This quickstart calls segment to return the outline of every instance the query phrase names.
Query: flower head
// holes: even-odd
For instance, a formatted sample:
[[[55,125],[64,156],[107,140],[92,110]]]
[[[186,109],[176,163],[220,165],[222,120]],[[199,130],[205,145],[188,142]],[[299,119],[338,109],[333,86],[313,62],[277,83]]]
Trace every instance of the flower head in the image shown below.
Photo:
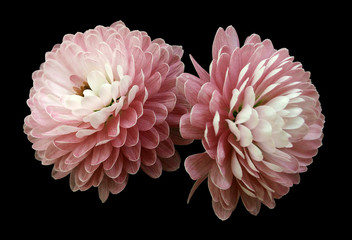
[[[191,59],[199,77],[185,73],[178,77],[178,89],[185,96],[192,108],[190,112],[182,116],[180,124],[181,135],[185,138],[201,140],[206,152],[189,156],[185,162],[185,168],[193,180],[197,180],[191,191],[190,198],[201,182],[208,177],[208,185],[212,198],[212,205],[216,215],[223,220],[229,218],[240,198],[248,211],[252,214],[257,215],[262,203],[272,209],[275,205],[275,200],[286,194],[291,186],[299,182],[299,173],[306,171],[321,144],[324,120],[319,101],[319,96],[310,79],[310,73],[305,71],[299,62],[294,62],[287,49],[275,50],[270,40],[261,41],[260,37],[254,34],[247,38],[244,45],[240,48],[236,30],[231,26],[225,30],[220,27],[215,36],[212,50],[213,60],[208,74],[191,56]]]
[[[178,125],[181,115],[187,111],[179,102],[176,93],[176,77],[183,73],[184,65],[180,60],[184,52],[180,46],[170,46],[161,39],[151,40],[146,32],[131,31],[120,20],[109,27],[98,26],[94,29],[81,33],[65,35],[62,43],[54,46],[52,50],[46,54],[45,61],[38,70],[33,73],[34,84],[27,102],[31,110],[31,114],[25,118],[24,130],[36,151],[35,156],[45,165],[54,165],[52,175],[56,180],[70,174],[70,186],[73,191],[86,190],[93,186],[98,187],[100,199],[105,202],[110,192],[116,194],[123,190],[127,183],[128,175],[137,173],[140,168],[152,178],[158,178],[163,170],[173,171],[179,168],[180,158],[174,147],[174,143],[179,144],[185,143],[179,134]]]

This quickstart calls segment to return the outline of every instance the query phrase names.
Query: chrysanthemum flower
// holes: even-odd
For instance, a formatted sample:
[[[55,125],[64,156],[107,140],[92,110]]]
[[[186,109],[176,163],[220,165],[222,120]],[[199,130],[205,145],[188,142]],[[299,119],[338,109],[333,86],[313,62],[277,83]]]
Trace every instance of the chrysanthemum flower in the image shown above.
[[[247,38],[244,44],[241,48],[235,28],[231,26],[225,30],[220,27],[215,36],[212,51],[213,58],[209,74],[191,58],[199,77],[184,73],[178,78],[177,85],[192,107],[191,112],[182,116],[180,124],[181,136],[190,139],[201,139],[206,152],[189,156],[185,162],[185,167],[191,178],[196,181],[189,198],[203,180],[208,179],[208,185],[212,199],[212,205],[216,215],[223,220],[229,218],[240,198],[248,211],[252,214],[257,215],[262,203],[273,209],[275,205],[275,200],[286,194],[291,186],[299,182],[299,173],[306,171],[322,141],[322,130],[324,121],[316,89],[311,82],[309,72],[304,71],[300,63],[294,62],[287,49],[275,50],[270,40],[261,41],[260,37],[254,34]]]
[[[73,191],[86,190],[93,186],[98,187],[99,197],[104,203],[110,193],[117,194],[125,188],[129,174],[136,174],[140,168],[152,178],[157,178],[162,174],[162,170],[173,171],[179,168],[180,158],[174,147],[174,143],[179,144],[185,143],[179,134],[178,126],[180,117],[186,110],[179,102],[176,93],[176,78],[184,71],[184,65],[180,60],[184,52],[180,46],[170,46],[161,39],[151,40],[146,32],[131,31],[120,20],[109,27],[98,26],[83,33],[69,34],[64,36],[62,43],[54,46],[51,52],[46,53],[45,60],[38,71],[33,72],[34,85],[30,92],[30,97],[27,103],[31,110],[31,114],[25,118],[24,130],[36,151],[35,157],[45,165],[53,165],[52,176],[57,180],[70,174],[70,186]]]

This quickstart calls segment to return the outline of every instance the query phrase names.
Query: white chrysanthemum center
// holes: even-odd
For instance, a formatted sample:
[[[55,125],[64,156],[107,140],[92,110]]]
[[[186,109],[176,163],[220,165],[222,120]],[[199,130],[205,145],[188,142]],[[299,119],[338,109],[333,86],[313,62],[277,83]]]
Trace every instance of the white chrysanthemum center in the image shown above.
[[[304,124],[304,119],[298,116],[302,111],[302,109],[298,107],[292,107],[289,105],[290,101],[290,96],[278,96],[263,104],[255,104],[255,95],[252,87],[245,88],[243,104],[236,110],[235,107],[239,93],[235,88],[230,104],[234,119],[226,119],[229,128],[235,137],[235,141],[239,142],[239,146],[248,148],[250,154],[253,159],[259,161],[263,159],[262,151],[273,152],[278,148],[288,148],[292,147],[290,140],[291,134],[288,132],[292,129],[296,129],[302,127]],[[217,132],[219,122],[219,118],[218,114],[215,114],[213,122],[215,133]],[[233,147],[238,150],[236,146]],[[238,153],[241,155],[244,153]]]
[[[119,111],[123,105],[123,101],[131,82],[130,76],[124,74],[122,66],[118,65],[117,68],[117,74],[115,78],[111,67],[109,64],[105,64],[105,72],[94,70],[88,73],[86,79],[87,81],[83,83],[85,85],[80,88],[81,92],[80,94],[76,93],[76,94],[62,96],[62,102],[65,107],[72,110],[72,114],[78,117],[83,117],[83,122],[90,122],[93,127],[96,128],[110,116],[114,110]]]

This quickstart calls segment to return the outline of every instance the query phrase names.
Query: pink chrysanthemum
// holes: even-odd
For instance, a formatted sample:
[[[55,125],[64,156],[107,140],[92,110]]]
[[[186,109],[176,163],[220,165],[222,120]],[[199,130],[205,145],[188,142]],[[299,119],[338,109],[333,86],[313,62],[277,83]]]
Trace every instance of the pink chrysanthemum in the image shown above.
[[[179,144],[185,143],[179,134],[178,127],[180,116],[187,111],[178,101],[176,94],[176,78],[184,71],[184,65],[180,60],[183,54],[182,46],[169,46],[161,39],[151,40],[146,32],[131,31],[120,20],[109,27],[98,26],[94,29],[81,33],[65,35],[62,43],[54,46],[51,52],[46,53],[45,60],[38,71],[33,72],[34,85],[30,92],[30,97],[27,103],[31,110],[31,114],[25,118],[24,130],[36,151],[35,157],[45,165],[54,164],[52,175],[56,180],[70,174],[70,186],[73,191],[86,190],[93,186],[98,187],[99,197],[104,202],[109,197],[109,192],[116,194],[123,190],[127,183],[129,174],[135,174],[140,168],[152,178],[157,178],[162,174],[162,170],[173,171],[179,168],[180,158],[174,147],[174,143]]]
[[[191,178],[196,181],[189,198],[202,181],[208,178],[208,185],[212,198],[212,205],[216,215],[223,220],[228,219],[236,207],[240,197],[247,210],[252,214],[257,215],[262,203],[272,209],[275,205],[274,199],[278,199],[287,193],[292,185],[299,182],[299,173],[306,171],[322,141],[322,131],[324,120],[318,100],[319,96],[310,79],[310,73],[304,71],[300,63],[294,62],[287,49],[275,50],[270,40],[261,41],[259,36],[254,34],[247,38],[243,46],[239,47],[238,35],[231,25],[225,31],[221,28],[217,31],[214,41],[212,50],[213,60],[210,66],[210,74],[203,69],[191,58],[199,78],[184,72],[178,79],[177,84],[179,91],[183,93],[192,107],[191,112],[182,116],[180,124],[181,135],[185,138],[192,139],[201,139],[206,152],[189,156],[185,162],[185,167]]]

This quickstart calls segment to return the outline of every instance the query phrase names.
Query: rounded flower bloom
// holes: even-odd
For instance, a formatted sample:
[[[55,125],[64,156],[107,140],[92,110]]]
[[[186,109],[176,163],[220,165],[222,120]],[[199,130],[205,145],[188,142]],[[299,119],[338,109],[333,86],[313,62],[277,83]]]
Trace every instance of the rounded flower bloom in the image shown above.
[[[299,173],[306,171],[322,142],[322,130],[324,123],[324,117],[321,112],[318,94],[310,79],[310,73],[305,71],[299,62],[294,62],[287,49],[275,50],[270,40],[261,41],[260,37],[254,34],[247,38],[244,44],[241,48],[235,28],[231,26],[225,30],[220,27],[215,36],[212,51],[213,58],[209,74],[190,57],[200,78],[184,72],[177,80],[177,87],[184,95],[192,108],[190,112],[182,116],[180,124],[181,136],[190,139],[201,139],[206,152],[189,156],[185,162],[185,167],[191,178],[196,181],[189,198],[202,181],[208,178],[208,185],[212,198],[212,205],[216,215],[223,220],[229,218],[240,198],[248,211],[252,214],[257,215],[262,203],[272,209],[275,205],[275,200],[285,195],[293,184],[299,183]]]
[[[176,78],[184,71],[184,65],[180,60],[183,54],[182,46],[169,46],[161,39],[151,40],[146,32],[131,31],[120,20],[109,27],[98,26],[94,29],[81,33],[65,35],[62,43],[54,46],[51,52],[46,53],[44,62],[38,71],[33,72],[34,84],[27,103],[31,110],[31,114],[25,118],[24,130],[36,151],[34,156],[45,165],[53,165],[52,176],[57,180],[70,174],[70,186],[73,191],[86,190],[93,186],[98,187],[99,196],[102,201],[106,201],[110,193],[117,194],[126,186],[129,174],[136,174],[140,168],[152,178],[157,178],[162,174],[162,170],[173,171],[179,168],[180,158],[174,147],[174,143],[179,144],[185,143],[179,133],[178,127],[180,116],[188,110],[179,104],[176,94]]]

